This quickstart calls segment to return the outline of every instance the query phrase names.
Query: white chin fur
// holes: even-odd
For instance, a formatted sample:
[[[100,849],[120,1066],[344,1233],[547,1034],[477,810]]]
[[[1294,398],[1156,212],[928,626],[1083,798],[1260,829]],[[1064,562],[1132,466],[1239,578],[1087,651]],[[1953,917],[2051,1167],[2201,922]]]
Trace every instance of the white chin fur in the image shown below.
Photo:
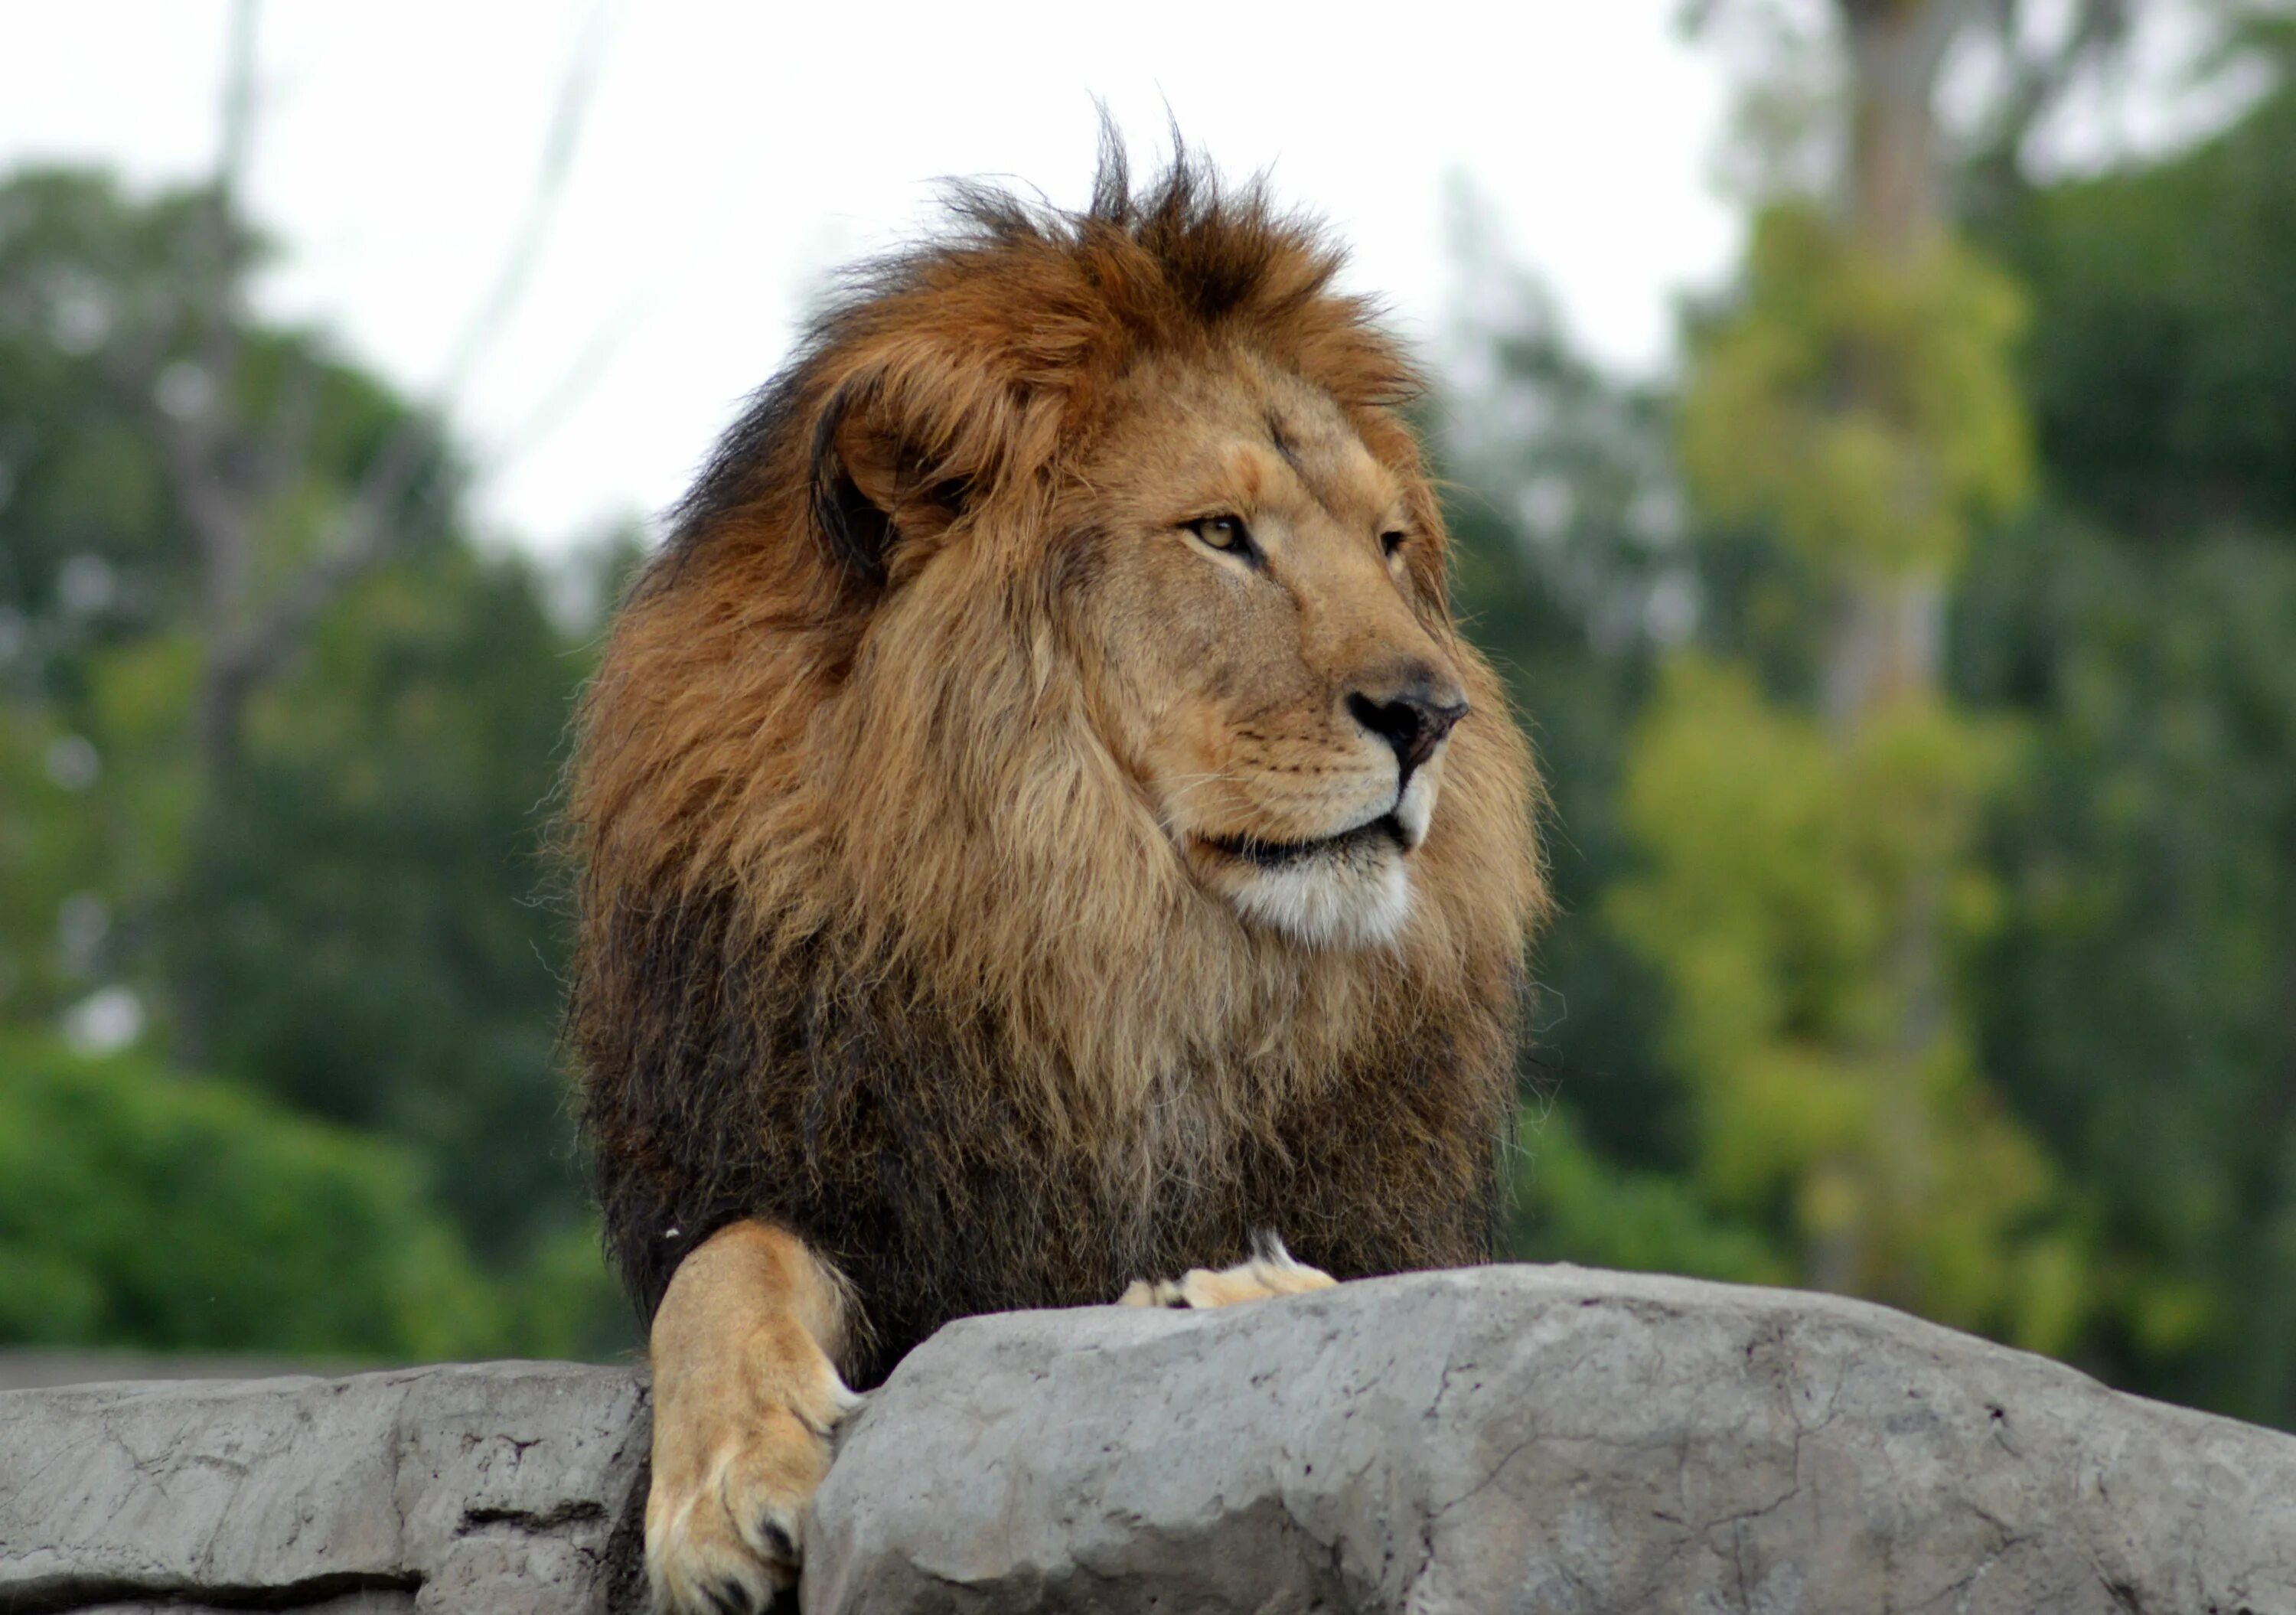
[[[1412,895],[1408,873],[1401,856],[1388,856],[1373,870],[1308,866],[1258,871],[1231,896],[1241,913],[1310,946],[1365,947],[1389,942],[1400,931],[1410,912]]]

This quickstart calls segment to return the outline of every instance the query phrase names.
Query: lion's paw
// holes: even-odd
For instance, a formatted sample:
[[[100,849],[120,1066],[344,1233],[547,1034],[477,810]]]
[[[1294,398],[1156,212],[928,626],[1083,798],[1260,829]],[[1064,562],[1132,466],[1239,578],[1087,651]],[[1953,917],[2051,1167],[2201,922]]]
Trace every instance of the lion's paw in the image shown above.
[[[1177,1280],[1136,1280],[1119,1299],[1126,1306],[1206,1308],[1283,1295],[1300,1294],[1334,1286],[1336,1280],[1320,1269],[1296,1261],[1273,1233],[1255,1234],[1250,1258],[1224,1270],[1193,1269]]]
[[[831,1463],[834,1427],[862,1401],[824,1361],[815,1382],[783,1400],[760,1390],[740,1406],[717,1408],[714,1419],[687,1412],[678,1430],[656,1429],[653,1478],[645,1513],[645,1563],[656,1609],[664,1615],[746,1615],[770,1608],[777,1591],[794,1586],[800,1567],[806,1512]]]

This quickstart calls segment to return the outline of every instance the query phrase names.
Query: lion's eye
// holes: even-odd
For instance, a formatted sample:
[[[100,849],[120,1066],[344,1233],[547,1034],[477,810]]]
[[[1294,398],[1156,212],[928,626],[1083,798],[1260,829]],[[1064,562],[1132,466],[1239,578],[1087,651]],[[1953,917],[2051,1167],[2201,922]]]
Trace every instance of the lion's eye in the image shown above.
[[[1248,529],[1241,518],[1225,514],[1201,519],[1185,524],[1188,530],[1201,542],[1213,550],[1247,559],[1252,558],[1255,553]]]
[[[1406,534],[1400,530],[1390,530],[1382,534],[1380,540],[1383,554],[1387,558],[1391,560],[1397,555],[1406,541]]]

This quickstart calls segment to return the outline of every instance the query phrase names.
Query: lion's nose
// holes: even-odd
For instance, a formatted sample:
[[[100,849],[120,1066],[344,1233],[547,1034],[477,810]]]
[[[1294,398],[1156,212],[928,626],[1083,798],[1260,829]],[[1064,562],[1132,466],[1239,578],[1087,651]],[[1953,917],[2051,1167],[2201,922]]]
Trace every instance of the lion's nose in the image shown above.
[[[1400,769],[1399,787],[1407,783],[1413,772],[1424,764],[1470,709],[1464,699],[1450,692],[1438,692],[1430,679],[1400,693],[1377,695],[1359,691],[1348,696],[1348,711],[1365,729],[1388,742],[1397,755]]]

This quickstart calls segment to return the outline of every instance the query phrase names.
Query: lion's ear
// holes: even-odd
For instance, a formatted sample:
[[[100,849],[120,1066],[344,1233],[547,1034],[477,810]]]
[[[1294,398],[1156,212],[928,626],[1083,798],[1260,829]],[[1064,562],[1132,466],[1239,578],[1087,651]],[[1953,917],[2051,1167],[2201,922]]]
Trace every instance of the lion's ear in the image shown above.
[[[970,411],[947,411],[946,396],[926,409],[903,408],[903,389],[883,376],[865,374],[850,378],[832,393],[816,421],[812,444],[811,479],[815,518],[824,540],[840,562],[868,583],[882,584],[898,570],[897,554],[923,553],[965,513],[975,495],[999,471],[998,446]]]

